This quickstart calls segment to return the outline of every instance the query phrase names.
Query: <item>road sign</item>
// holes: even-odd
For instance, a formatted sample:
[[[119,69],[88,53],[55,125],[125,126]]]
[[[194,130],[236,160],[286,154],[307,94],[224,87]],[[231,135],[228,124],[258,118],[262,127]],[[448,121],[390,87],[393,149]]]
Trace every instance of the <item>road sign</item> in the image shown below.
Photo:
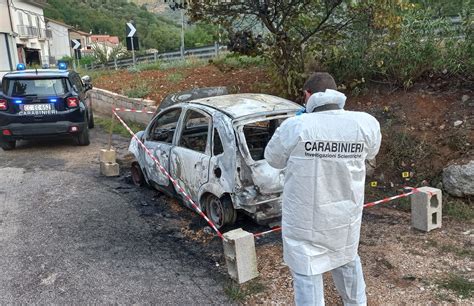
[[[127,23],[126,24],[126,33],[127,37],[134,37],[136,32],[136,29],[134,25],[130,22],[129,22]]]
[[[138,51],[139,49],[139,42],[138,37],[126,37],[126,43],[128,52],[129,51]],[[132,41],[133,39],[133,43]]]
[[[81,44],[80,40],[76,39],[72,39],[71,41],[71,45],[72,49],[77,50],[81,48]]]

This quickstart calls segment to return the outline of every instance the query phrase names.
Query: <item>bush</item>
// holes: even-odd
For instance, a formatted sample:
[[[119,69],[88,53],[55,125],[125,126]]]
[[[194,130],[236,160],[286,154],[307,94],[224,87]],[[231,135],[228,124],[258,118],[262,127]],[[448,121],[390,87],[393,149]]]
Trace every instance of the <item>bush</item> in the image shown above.
[[[474,69],[472,31],[468,15],[464,15],[464,22],[459,26],[453,25],[449,19],[437,17],[429,10],[410,7],[410,9],[403,9],[398,12],[399,22],[391,28],[386,26],[381,29],[374,26],[369,26],[362,22],[356,25],[341,36],[333,45],[324,47],[323,51],[316,55],[316,59],[320,66],[331,72],[337,79],[351,89],[361,86],[361,80],[375,80],[409,88],[420,78],[429,74],[448,74],[460,75],[469,77],[472,70]]]
[[[231,55],[222,56],[212,60],[212,63],[218,67],[222,71],[228,71],[234,69],[241,68],[256,67],[261,67],[267,65],[266,59],[261,56],[252,56],[233,54],[229,54]]]

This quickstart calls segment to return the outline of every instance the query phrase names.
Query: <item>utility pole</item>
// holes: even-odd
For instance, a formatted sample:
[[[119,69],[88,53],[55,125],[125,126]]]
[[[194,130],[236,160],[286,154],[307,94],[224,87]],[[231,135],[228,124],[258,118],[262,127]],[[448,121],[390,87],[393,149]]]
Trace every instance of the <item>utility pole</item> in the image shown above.
[[[185,32],[184,9],[182,8],[180,9],[181,15],[181,58],[184,59],[185,43]]]

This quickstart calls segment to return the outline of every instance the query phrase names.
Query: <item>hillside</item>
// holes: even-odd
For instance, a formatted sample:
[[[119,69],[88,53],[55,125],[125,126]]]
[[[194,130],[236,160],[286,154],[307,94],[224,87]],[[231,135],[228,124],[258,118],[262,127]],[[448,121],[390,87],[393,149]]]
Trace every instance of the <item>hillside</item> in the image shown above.
[[[178,50],[180,43],[180,26],[173,21],[165,17],[159,16],[147,10],[145,6],[140,6],[132,2],[125,0],[48,0],[48,4],[44,10],[44,13],[46,17],[62,21],[86,32],[91,32],[95,34],[106,34],[118,36],[122,42],[125,38],[125,23],[133,19],[136,25],[141,47],[143,50],[153,48],[161,51]],[[214,41],[213,34],[208,32],[213,30],[208,27],[193,27],[187,31],[187,47],[210,44]]]
[[[146,0],[130,0],[130,2],[132,2],[139,6],[145,6],[148,11],[162,17],[167,18],[174,21],[177,23],[181,22],[180,21],[180,12],[171,10],[168,3],[164,3],[164,1]]]

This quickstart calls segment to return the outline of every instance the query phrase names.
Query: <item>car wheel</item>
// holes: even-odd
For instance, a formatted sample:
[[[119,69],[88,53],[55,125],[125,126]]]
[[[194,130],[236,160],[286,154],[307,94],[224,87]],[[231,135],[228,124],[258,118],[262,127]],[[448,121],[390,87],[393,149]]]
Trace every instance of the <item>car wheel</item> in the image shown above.
[[[16,145],[16,141],[9,141],[5,142],[0,142],[0,147],[4,150],[6,151],[15,149]]]
[[[92,106],[89,111],[88,125],[89,129],[95,128],[93,127],[95,126],[93,113]]]
[[[89,133],[89,129],[87,124],[85,124],[84,127],[83,131],[77,136],[77,144],[80,146],[87,146],[90,144]]]
[[[138,187],[140,187],[144,185],[145,181],[143,173],[140,166],[138,162],[133,162],[131,166],[131,175],[133,183]]]
[[[205,201],[205,212],[209,219],[213,222],[215,226],[219,229],[225,226],[234,224],[237,218],[237,211],[233,207],[232,203],[230,199],[226,197],[219,198],[213,195],[209,195]]]

